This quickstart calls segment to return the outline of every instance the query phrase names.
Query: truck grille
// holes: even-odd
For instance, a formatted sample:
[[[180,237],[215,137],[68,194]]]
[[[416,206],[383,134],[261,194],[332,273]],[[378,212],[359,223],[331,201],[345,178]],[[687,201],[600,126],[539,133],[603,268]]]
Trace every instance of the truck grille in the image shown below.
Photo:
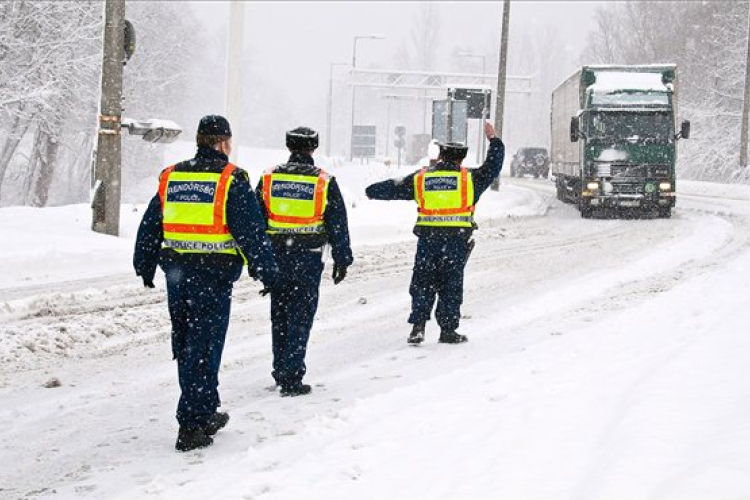
[[[638,165],[623,163],[613,163],[611,168],[612,178],[646,178],[648,174],[648,167],[645,165]]]
[[[635,164],[624,162],[605,162],[599,163],[595,163],[596,175],[601,178],[624,179],[634,179],[663,178],[669,176],[670,170],[669,165],[657,164]]]
[[[618,194],[637,195],[644,194],[645,190],[643,184],[629,183],[616,183],[612,182],[613,190],[613,194]]]

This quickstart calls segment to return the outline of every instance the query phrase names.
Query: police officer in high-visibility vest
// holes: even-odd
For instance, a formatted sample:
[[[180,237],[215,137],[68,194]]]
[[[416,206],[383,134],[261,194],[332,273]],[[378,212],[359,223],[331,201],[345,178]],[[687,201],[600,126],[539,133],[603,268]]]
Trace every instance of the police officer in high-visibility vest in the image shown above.
[[[283,396],[300,396],[311,392],[311,386],[302,382],[306,371],[305,359],[308,342],[318,304],[319,290],[323,268],[322,253],[325,245],[330,245],[333,267],[332,277],[335,285],[344,279],[353,260],[349,235],[346,208],[335,178],[314,165],[313,152],[318,146],[318,133],[311,129],[300,127],[286,133],[286,145],[291,154],[287,162],[267,170],[257,185],[256,194],[267,224],[266,231],[271,240],[280,272],[279,284],[270,290],[271,300],[273,366],[272,375]]]
[[[504,157],[504,146],[491,124],[485,123],[485,134],[490,143],[485,163],[475,170],[460,166],[468,151],[466,146],[455,143],[441,144],[438,162],[402,178],[383,181],[366,187],[367,198],[381,200],[415,200],[419,209],[414,231],[418,241],[410,289],[412,304],[408,321],[413,327],[407,342],[418,345],[424,340],[426,323],[430,318],[433,306],[437,297],[436,318],[441,330],[438,342],[452,344],[467,342],[467,336],[458,333],[463,292],[464,268],[473,244],[470,238],[476,226],[474,219],[475,206],[482,194],[500,173]]]
[[[167,168],[160,175],[158,192],[151,201],[144,215],[138,232],[134,255],[134,268],[146,287],[152,288],[157,264],[164,270],[172,328],[172,351],[177,363],[181,393],[176,414],[180,426],[175,449],[182,451],[209,446],[213,443],[212,435],[227,424],[230,415],[216,410],[220,406],[218,374],[229,320],[233,284],[240,276],[246,260],[252,275],[261,279],[266,287],[273,287],[278,278],[278,272],[257,201],[252,192],[248,174],[228,161],[232,146],[230,125],[224,117],[209,115],[201,119],[197,132],[197,154],[193,159],[181,162]]]

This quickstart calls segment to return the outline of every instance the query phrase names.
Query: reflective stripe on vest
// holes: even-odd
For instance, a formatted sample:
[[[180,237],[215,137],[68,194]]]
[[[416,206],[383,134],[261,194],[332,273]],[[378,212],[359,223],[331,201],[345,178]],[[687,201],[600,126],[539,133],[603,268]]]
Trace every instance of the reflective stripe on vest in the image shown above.
[[[318,176],[280,173],[269,168],[263,176],[263,199],[267,214],[267,234],[316,234],[324,232],[323,215],[327,205],[327,189],[330,178],[322,169]]]
[[[237,254],[236,244],[226,224],[226,207],[227,195],[232,179],[232,174],[236,167],[229,162],[220,174],[211,172],[182,172],[174,170],[174,165],[163,171],[160,178],[159,195],[162,207],[164,241],[163,246],[181,253],[220,253]]]
[[[473,217],[474,209],[474,195],[472,175],[466,168],[462,167],[460,171],[428,171],[425,167],[414,176],[414,184],[415,200],[418,205],[418,216],[416,225],[429,226],[462,227],[472,227],[474,221]]]

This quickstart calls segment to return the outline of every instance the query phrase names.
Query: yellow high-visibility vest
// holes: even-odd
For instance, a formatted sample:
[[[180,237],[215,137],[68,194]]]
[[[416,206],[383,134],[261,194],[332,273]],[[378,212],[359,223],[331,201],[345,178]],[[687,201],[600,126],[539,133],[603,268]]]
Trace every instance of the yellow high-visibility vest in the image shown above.
[[[175,166],[171,166],[163,171],[160,177],[159,195],[162,207],[163,247],[170,248],[180,253],[210,253],[241,254],[226,224],[226,209],[227,195],[233,178],[232,174],[236,167],[229,162],[221,173],[201,172],[182,172],[174,170]]]
[[[323,217],[327,204],[327,194],[329,182],[329,175],[321,169],[317,176],[275,172],[271,168],[263,175],[263,197],[267,215],[267,234],[321,234],[325,232]]]
[[[460,171],[450,171],[444,170],[428,171],[425,167],[414,176],[414,186],[415,200],[418,206],[417,226],[454,227],[473,227],[474,219],[474,190],[472,173],[462,166]]]

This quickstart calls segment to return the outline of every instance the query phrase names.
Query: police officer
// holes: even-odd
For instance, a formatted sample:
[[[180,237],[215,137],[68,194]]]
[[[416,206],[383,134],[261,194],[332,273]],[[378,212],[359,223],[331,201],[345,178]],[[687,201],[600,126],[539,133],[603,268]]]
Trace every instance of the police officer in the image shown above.
[[[198,148],[195,158],[169,167],[161,173],[158,192],[151,201],[144,215],[138,232],[134,255],[134,268],[146,287],[152,288],[157,264],[165,271],[170,316],[172,324],[172,351],[177,363],[181,393],[176,414],[180,426],[176,446],[179,452],[212,445],[212,436],[228,422],[229,414],[215,411],[220,406],[218,373],[229,319],[233,282],[240,278],[245,260],[255,275],[271,288],[279,275],[270,244],[264,233],[264,224],[246,172],[227,161],[232,147],[230,125],[224,117],[209,114],[200,120],[196,140]]]
[[[470,169],[460,166],[468,151],[466,146],[456,143],[441,144],[437,163],[402,178],[383,181],[366,187],[367,198],[382,200],[414,200],[418,207],[418,215],[414,231],[418,241],[410,289],[412,301],[411,314],[408,320],[413,326],[408,342],[412,344],[420,344],[424,339],[426,322],[430,319],[431,312],[437,296],[436,318],[441,330],[439,342],[453,344],[468,341],[467,336],[457,333],[460,317],[460,307],[463,300],[463,280],[464,268],[473,244],[470,238],[476,226],[473,215],[476,204],[482,194],[500,173],[504,156],[504,144],[496,135],[492,124],[484,123],[485,134],[490,143],[486,160],[480,168]]]
[[[283,396],[297,396],[307,394],[311,391],[310,385],[301,383],[306,372],[305,358],[308,341],[318,303],[320,282],[323,269],[322,254],[324,245],[329,244],[334,263],[332,277],[335,285],[344,279],[353,260],[349,235],[346,208],[335,178],[315,166],[312,154],[318,146],[318,133],[311,129],[300,127],[286,133],[286,145],[291,153],[288,162],[267,170],[257,185],[256,194],[267,224],[266,232],[270,237],[280,272],[279,284],[270,290],[271,304],[273,365],[272,375]]]

